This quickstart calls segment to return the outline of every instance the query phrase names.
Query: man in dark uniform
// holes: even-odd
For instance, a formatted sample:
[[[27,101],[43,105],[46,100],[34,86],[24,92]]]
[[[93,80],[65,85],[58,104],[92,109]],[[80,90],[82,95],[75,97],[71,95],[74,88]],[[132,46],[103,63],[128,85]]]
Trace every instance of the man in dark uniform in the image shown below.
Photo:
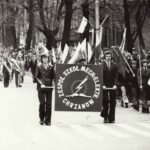
[[[45,122],[46,125],[51,125],[51,114],[52,98],[52,82],[54,79],[54,67],[50,65],[49,64],[48,60],[48,56],[44,54],[42,55],[41,56],[41,65],[37,67],[36,76],[35,76],[37,83],[38,96],[40,104],[39,107],[39,111],[40,123],[42,126]]]
[[[10,80],[11,78],[12,66],[11,62],[10,62],[8,57],[5,57],[4,59],[2,73],[3,71],[4,81],[4,86],[5,88],[9,86]]]
[[[114,123],[115,121],[115,113],[116,101],[116,97],[117,81],[117,77],[118,73],[116,64],[112,61],[112,55],[111,51],[106,51],[104,55],[104,59],[105,59],[103,63],[103,101],[102,106],[103,104],[103,109],[101,113],[101,115],[104,119],[104,123],[110,122],[108,123]],[[111,89],[106,89],[109,88]]]
[[[28,62],[26,62],[27,68],[25,69],[29,70],[31,68],[32,77],[33,79],[33,83],[35,83],[35,75],[37,64],[37,59],[35,54],[33,54],[30,61]]]
[[[148,60],[144,59],[143,61],[142,59],[142,68],[140,73],[140,70],[138,70],[138,75],[139,83],[141,92],[142,100],[143,98],[142,108],[142,112],[145,113],[149,113],[149,108],[147,102],[148,104],[148,100],[150,100],[150,85],[149,87],[148,82],[150,78],[150,69],[148,67]]]
[[[131,93],[133,94],[131,94],[133,102],[133,108],[138,111],[139,109],[139,94],[140,92],[138,82],[137,72],[138,72],[137,66],[137,62],[134,60],[132,60],[131,65],[133,71],[135,75],[136,76],[130,75],[131,90]]]

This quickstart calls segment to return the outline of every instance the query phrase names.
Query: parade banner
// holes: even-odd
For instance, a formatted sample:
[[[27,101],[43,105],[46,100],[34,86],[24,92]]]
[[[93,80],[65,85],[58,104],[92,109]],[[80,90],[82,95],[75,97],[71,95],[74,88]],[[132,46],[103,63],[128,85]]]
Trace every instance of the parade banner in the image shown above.
[[[56,67],[56,77],[55,98],[55,110],[58,111],[90,111],[97,112],[101,111],[102,97],[102,91],[103,71],[102,65],[81,65],[61,64],[57,64]]]

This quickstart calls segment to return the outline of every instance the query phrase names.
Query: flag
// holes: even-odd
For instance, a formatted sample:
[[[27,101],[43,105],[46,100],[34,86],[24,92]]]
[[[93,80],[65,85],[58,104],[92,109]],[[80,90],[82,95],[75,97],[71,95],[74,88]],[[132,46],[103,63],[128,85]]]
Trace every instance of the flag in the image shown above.
[[[87,44],[86,46],[87,42],[86,38],[82,41],[81,45],[79,42],[75,52],[74,53],[72,57],[68,62],[68,64],[73,64],[77,62],[78,60],[83,59],[87,60],[88,59],[87,56],[88,58],[87,53]]]
[[[74,53],[72,57],[68,62],[68,64],[74,64],[79,56],[80,47],[80,43],[79,42],[75,52]]]
[[[90,44],[89,43],[88,41],[88,63],[89,63],[93,55],[93,51]]]
[[[91,31],[92,36],[91,37],[91,44],[94,45],[94,28],[92,28]]]
[[[116,63],[118,67],[118,73],[119,73],[125,78],[126,63],[124,59],[124,57],[119,48],[115,46],[113,46],[111,47],[113,51],[112,50],[113,54],[113,58]]]
[[[79,33],[83,33],[85,29],[86,25],[87,27],[88,20],[84,17],[83,17],[77,32]]]
[[[53,47],[52,46],[52,51],[53,63],[57,63],[55,62],[57,61],[55,51]]]
[[[146,58],[146,54],[147,55],[143,48],[141,46],[139,40],[139,38],[137,38],[135,42],[136,51],[137,49],[138,51],[137,52],[139,53],[140,57],[141,60]]]
[[[69,48],[67,44],[65,44],[64,50],[62,54],[62,63],[65,63],[65,61],[69,53]]]
[[[122,54],[124,52],[126,39],[126,29],[127,31],[126,27],[124,30],[123,37],[121,44],[119,47],[119,48]]]
[[[82,58],[86,60],[87,60],[87,56],[88,58],[87,53],[87,42],[86,38],[85,38],[80,45],[80,53],[79,51],[80,55],[80,60]]]
[[[39,43],[37,47],[37,48],[36,52],[38,56],[42,54],[44,54],[49,55],[49,51],[45,46],[43,43]]]
[[[103,32],[103,28],[101,25],[100,28],[99,34],[96,35],[95,49],[95,53],[96,59],[99,59],[99,56],[102,55],[103,55],[102,46],[101,45]]]
[[[60,43],[57,49],[57,56],[55,57],[59,57],[58,58],[61,63],[62,59],[62,55],[61,42]]]

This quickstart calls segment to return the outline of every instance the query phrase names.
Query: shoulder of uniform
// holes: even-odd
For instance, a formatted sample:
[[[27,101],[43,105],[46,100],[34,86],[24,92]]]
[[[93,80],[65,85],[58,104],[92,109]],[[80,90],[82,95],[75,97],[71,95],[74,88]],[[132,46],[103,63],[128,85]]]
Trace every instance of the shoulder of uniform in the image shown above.
[[[41,67],[42,65],[41,61],[40,63],[37,63],[37,67]]]
[[[113,61],[112,60],[112,64],[116,66],[117,66],[117,63]]]

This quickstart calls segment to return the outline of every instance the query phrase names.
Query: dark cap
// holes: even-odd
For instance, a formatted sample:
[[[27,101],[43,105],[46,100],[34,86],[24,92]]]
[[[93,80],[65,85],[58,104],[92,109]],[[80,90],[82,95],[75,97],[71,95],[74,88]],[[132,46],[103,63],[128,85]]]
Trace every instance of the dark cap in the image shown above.
[[[132,60],[131,62],[132,64],[136,64],[138,63],[134,60]]]
[[[49,56],[45,53],[43,53],[39,56],[43,57],[47,57]]]
[[[109,54],[113,57],[113,55],[111,51],[109,50],[108,50],[104,52],[104,59],[106,55]]]
[[[147,59],[143,59],[142,61],[142,65],[144,63],[148,63],[148,60]]]

